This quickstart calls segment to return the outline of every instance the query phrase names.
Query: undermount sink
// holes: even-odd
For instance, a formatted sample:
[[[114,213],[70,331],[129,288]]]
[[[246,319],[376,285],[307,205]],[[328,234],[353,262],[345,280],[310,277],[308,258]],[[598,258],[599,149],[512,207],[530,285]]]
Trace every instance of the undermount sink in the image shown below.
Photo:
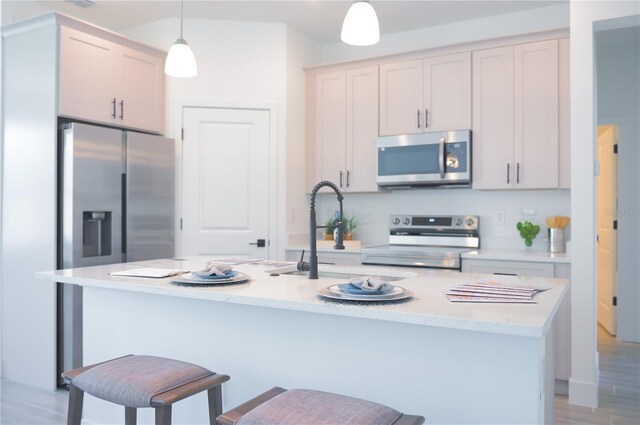
[[[346,279],[363,276],[375,276],[391,282],[397,281],[416,276],[416,273],[373,267],[354,267],[344,266],[346,267],[323,265],[319,265],[318,277],[321,278]],[[307,271],[290,270],[289,271],[279,273],[283,275],[302,276],[308,276],[309,272]]]

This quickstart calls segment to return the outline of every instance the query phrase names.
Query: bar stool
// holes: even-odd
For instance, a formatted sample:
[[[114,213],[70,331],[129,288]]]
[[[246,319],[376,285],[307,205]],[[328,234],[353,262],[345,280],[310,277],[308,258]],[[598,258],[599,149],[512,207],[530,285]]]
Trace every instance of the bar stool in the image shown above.
[[[270,390],[239,406],[217,417],[218,425],[298,425],[302,424],[325,425],[420,425],[425,422],[425,418],[421,416],[405,415],[391,408],[372,402],[326,392],[304,389],[287,390],[279,387],[275,387]]]
[[[208,390],[209,419],[211,425],[216,424],[216,418],[222,411],[222,395],[221,384],[229,380],[229,376],[217,374],[207,369],[185,362],[158,357],[137,355],[130,355],[65,372],[61,375],[70,386],[67,425],[80,425],[81,421],[84,391],[96,397],[125,407],[125,425],[135,425],[137,418],[137,408],[150,407],[155,408],[155,425],[171,425],[171,404],[203,391]]]

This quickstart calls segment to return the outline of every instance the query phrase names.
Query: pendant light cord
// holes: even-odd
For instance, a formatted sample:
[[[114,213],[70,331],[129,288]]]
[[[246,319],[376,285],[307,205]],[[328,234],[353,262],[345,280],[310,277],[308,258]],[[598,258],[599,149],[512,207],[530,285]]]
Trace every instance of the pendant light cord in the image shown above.
[[[183,39],[183,12],[184,0],[181,0],[181,13],[180,30],[180,39]]]

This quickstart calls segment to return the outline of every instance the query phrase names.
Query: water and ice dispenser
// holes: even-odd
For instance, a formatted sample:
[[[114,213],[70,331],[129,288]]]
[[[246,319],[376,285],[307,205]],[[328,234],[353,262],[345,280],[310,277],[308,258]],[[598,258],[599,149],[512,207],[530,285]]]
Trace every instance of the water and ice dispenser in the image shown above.
[[[89,257],[110,256],[112,252],[112,213],[109,211],[105,212],[89,211],[83,212],[83,257]]]

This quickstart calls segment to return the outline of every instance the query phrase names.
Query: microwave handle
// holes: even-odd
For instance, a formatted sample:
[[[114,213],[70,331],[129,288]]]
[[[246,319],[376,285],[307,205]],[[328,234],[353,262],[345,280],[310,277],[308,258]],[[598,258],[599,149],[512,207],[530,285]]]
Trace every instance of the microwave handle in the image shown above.
[[[439,168],[441,180],[445,178],[445,139],[444,137],[439,139]]]

